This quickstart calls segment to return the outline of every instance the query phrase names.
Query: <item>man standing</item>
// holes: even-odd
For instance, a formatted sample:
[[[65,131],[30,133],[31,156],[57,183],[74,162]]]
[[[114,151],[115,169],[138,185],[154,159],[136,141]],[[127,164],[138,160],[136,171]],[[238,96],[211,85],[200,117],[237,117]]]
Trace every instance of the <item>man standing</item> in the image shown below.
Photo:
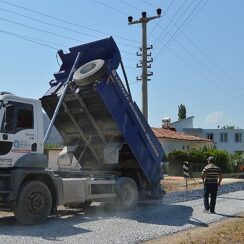
[[[204,167],[203,171],[202,172],[202,177],[204,184],[204,212],[209,212],[214,214],[215,212],[216,199],[217,195],[218,187],[219,187],[222,180],[222,176],[221,169],[215,165],[213,163],[214,158],[211,156],[206,160],[208,161],[208,165]],[[209,194],[211,198],[209,205]]]

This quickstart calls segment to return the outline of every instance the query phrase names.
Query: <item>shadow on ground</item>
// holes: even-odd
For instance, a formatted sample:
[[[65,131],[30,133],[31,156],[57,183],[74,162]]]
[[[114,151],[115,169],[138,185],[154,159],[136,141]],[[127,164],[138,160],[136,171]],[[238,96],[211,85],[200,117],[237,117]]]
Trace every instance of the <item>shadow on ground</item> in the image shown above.
[[[92,229],[86,228],[86,223],[101,220],[113,218],[122,219],[127,219],[143,223],[147,223],[156,225],[175,226],[183,226],[187,224],[190,224],[194,226],[207,226],[207,224],[196,219],[192,218],[193,208],[188,206],[164,204],[158,204],[140,205],[136,210],[124,212],[112,210],[112,208],[105,204],[100,204],[102,205],[89,207],[86,212],[74,210],[60,210],[58,216],[49,217],[44,224],[33,226],[25,226],[18,224],[14,216],[7,216],[0,218],[0,235],[13,236],[23,236],[38,237],[42,239],[60,241],[65,237],[83,234],[92,232]]]

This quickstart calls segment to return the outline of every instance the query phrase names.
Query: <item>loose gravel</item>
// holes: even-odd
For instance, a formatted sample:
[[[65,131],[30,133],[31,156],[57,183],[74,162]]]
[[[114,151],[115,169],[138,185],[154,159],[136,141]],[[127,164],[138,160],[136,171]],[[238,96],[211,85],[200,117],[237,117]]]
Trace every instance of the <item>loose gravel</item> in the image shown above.
[[[183,191],[168,193],[165,195],[164,200],[165,203],[175,203],[180,202],[193,200],[198,199],[203,197],[203,190],[201,189],[197,189],[195,190],[191,190]],[[218,191],[218,195],[221,195],[226,194],[232,192],[244,190],[244,181],[239,181],[241,182],[236,182],[227,184],[220,186]]]
[[[207,227],[209,223],[219,221],[220,219],[233,217],[244,211],[244,182],[239,182],[221,186],[217,200],[216,210],[217,214],[207,214],[203,213],[203,202],[202,198],[203,190],[194,190],[186,192],[168,193],[163,200],[152,203],[145,203],[140,205],[135,211],[124,212],[114,212],[106,210],[104,206],[92,206],[87,213],[81,213],[74,211],[61,211],[60,216],[50,217],[44,224],[35,226],[23,226],[17,223],[13,216],[8,216],[0,218],[0,243],[97,243],[139,243],[146,240],[154,239],[159,237],[195,227]]]

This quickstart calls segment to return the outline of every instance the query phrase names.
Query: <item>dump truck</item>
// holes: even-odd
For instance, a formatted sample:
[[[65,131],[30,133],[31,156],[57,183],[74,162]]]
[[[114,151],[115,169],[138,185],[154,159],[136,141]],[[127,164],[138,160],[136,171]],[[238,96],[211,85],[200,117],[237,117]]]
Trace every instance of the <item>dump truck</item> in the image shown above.
[[[124,210],[133,209],[138,202],[147,199],[159,199],[164,195],[160,184],[161,172],[161,163],[164,155],[164,151],[138,107],[132,99],[120,52],[113,38],[104,39],[70,48],[68,52],[58,51],[59,56],[62,63],[59,70],[51,81],[46,93],[39,99],[22,98],[8,92],[0,92],[0,120],[1,124],[0,141],[0,211],[13,211],[16,218],[20,223],[30,225],[42,223],[61,205],[72,207],[80,207],[89,206],[93,201],[104,202],[113,202]],[[44,151],[44,146],[54,125],[63,138],[63,148],[57,159],[58,170],[54,170],[48,167],[48,158]],[[47,131],[44,137],[43,109],[50,118],[50,123]],[[116,70],[120,66],[125,79],[123,84]],[[74,159],[80,165],[79,170],[73,168]]]

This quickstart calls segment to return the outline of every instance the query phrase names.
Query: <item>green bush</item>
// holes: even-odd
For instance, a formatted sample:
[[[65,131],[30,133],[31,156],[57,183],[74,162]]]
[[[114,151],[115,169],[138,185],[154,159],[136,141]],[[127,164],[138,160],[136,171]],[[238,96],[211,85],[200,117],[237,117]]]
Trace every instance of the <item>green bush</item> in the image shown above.
[[[229,173],[233,171],[233,166],[231,162],[230,161],[230,157],[227,151],[221,150],[211,149],[213,150],[191,150],[187,151],[183,150],[176,150],[168,154],[167,158],[169,163],[168,166],[168,173],[172,175],[184,176],[183,175],[183,162],[185,161],[189,162],[189,171],[192,172],[200,172],[207,164],[207,159],[210,155],[214,157],[214,164],[215,164],[220,167],[223,173]]]

